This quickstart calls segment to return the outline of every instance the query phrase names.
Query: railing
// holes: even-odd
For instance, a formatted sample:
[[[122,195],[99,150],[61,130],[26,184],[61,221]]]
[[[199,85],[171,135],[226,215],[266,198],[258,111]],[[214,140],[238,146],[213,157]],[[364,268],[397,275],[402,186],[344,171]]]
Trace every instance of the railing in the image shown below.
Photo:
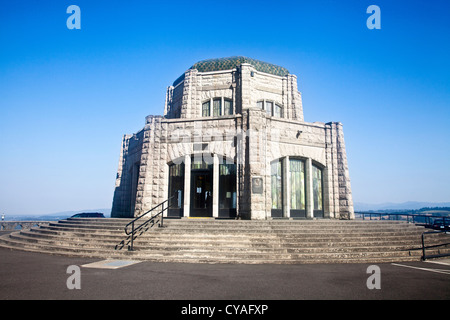
[[[450,223],[450,217],[440,216],[435,215],[417,214],[395,213],[389,213],[355,212],[355,216],[357,215],[361,216],[364,221],[368,215],[369,220],[372,220],[373,215],[374,216],[379,218],[373,220],[390,220],[411,222],[413,223],[422,224],[426,226],[431,226],[435,219],[443,219],[444,226]]]
[[[152,227],[159,222],[158,226],[163,228],[163,213],[170,208],[170,200],[175,197],[174,196],[164,201],[143,214],[137,217],[130,222],[125,226],[124,231],[127,237],[115,246],[115,250],[121,250],[127,244],[129,251],[134,251],[134,240]],[[158,208],[161,207],[161,210],[157,214],[153,215],[139,226],[135,227],[135,223],[139,220],[145,218],[149,214]],[[169,205],[165,206],[166,202]],[[129,229],[131,225],[131,231]]]
[[[426,255],[426,251],[425,253],[426,248],[434,248],[441,247],[445,246],[450,245],[450,242],[445,243],[436,245],[432,245],[427,247],[425,245],[425,234],[429,234],[444,233],[448,234],[448,232],[444,231],[429,231],[427,232],[423,232],[422,235],[422,260],[424,261],[429,258],[435,258],[447,256],[450,256],[450,253],[444,254]]]

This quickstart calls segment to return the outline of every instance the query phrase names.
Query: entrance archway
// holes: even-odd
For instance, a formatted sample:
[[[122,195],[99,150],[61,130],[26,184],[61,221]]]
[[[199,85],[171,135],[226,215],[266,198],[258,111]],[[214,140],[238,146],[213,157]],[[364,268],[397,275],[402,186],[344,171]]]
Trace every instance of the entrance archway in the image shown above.
[[[172,218],[193,217],[235,218],[237,215],[237,184],[236,165],[233,160],[214,154],[206,156],[196,155],[176,159],[176,163],[173,162],[168,164],[168,196],[171,200],[167,216]]]
[[[213,165],[209,164],[202,160],[198,161],[193,161],[191,168],[191,186],[190,217],[212,217],[213,215],[212,205],[213,201]]]

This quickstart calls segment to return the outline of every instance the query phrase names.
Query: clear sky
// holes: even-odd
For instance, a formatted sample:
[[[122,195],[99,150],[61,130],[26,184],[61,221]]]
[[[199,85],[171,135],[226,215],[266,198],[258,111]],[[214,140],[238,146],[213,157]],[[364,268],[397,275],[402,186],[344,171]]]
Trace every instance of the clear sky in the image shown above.
[[[0,13],[0,212],[8,214],[42,214],[63,211],[111,207],[122,135],[136,132],[144,126],[145,116],[163,114],[166,88],[195,62],[205,59],[241,55],[281,65],[297,76],[302,94],[305,122],[341,121],[343,125],[354,201],[369,203],[417,201],[450,202],[450,0],[418,1],[345,0],[335,1],[101,1],[61,1],[2,1]],[[366,8],[373,3],[381,8],[381,30],[368,30]],[[79,5],[81,12],[81,30],[69,30],[66,25],[68,5]]]

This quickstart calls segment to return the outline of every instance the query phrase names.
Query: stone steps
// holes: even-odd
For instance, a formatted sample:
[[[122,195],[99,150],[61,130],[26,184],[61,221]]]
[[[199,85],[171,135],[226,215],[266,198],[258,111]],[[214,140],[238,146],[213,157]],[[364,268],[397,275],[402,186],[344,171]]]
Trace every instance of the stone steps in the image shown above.
[[[258,233],[229,233],[228,231],[209,233],[204,231],[192,233],[188,231],[182,233],[178,230],[169,234],[164,230],[156,229],[148,233],[142,235],[137,241],[151,241],[155,242],[162,241],[172,241],[187,242],[207,241],[212,240],[228,242],[231,240],[235,243],[242,239],[246,239],[251,234],[253,243],[257,243],[258,240],[269,243],[274,241],[278,243],[282,242],[287,245],[291,242],[299,243],[306,246],[309,242],[323,243],[322,242],[344,243],[351,242],[386,242],[391,243],[397,241],[403,241],[409,237],[409,241],[413,239],[418,240],[417,236],[421,232],[398,233],[389,233],[385,232],[376,234],[366,233],[366,235],[353,233],[339,234],[339,238],[336,240],[336,234],[306,233],[284,234]],[[90,241],[95,238],[107,241],[121,241],[123,238],[123,231],[113,232],[87,232],[84,230],[76,230],[72,232],[68,232],[69,229],[65,228],[63,230],[56,228],[50,229],[44,226],[38,229],[32,229],[29,231],[22,231],[21,233],[30,237],[51,238],[59,238],[66,237],[67,239],[82,240]],[[380,235],[385,236],[380,239]]]
[[[195,250],[206,251],[234,251],[241,248],[245,248],[248,250],[274,252],[310,252],[359,251],[365,251],[369,245],[373,251],[380,251],[388,248],[391,250],[410,250],[419,248],[421,241],[417,241],[412,245],[412,240],[406,241],[381,241],[376,243],[368,241],[363,242],[359,241],[341,243],[328,241],[324,242],[305,242],[301,243],[280,241],[276,238],[265,242],[245,239],[238,239],[230,244],[230,241],[221,240],[203,239],[199,238],[198,240],[181,241],[177,239],[173,240],[169,239],[165,241],[155,240],[145,240],[139,239],[135,240],[135,248],[138,250],[145,250],[149,249],[158,250],[182,250],[191,251]],[[18,241],[25,241],[29,243],[38,243],[47,245],[72,247],[88,247],[92,246],[92,242],[90,238],[73,238],[43,235],[37,234],[31,231],[24,231],[10,234],[10,239]],[[104,239],[104,241],[96,243],[97,248],[104,248],[113,249],[120,239]]]
[[[22,250],[64,255],[119,259],[129,259],[178,262],[235,263],[330,263],[383,262],[421,260],[421,235],[424,228],[401,222],[369,221],[297,220],[242,221],[238,220],[177,220],[165,219],[163,228],[155,227],[134,241],[135,251],[129,252],[126,247],[121,250],[114,250],[115,245],[125,238],[123,229],[130,219],[105,219],[85,218],[64,220],[28,230],[23,230],[0,237],[0,246]],[[427,239],[427,245],[441,243],[447,235],[430,235]],[[445,253],[448,248],[428,249],[427,254]]]

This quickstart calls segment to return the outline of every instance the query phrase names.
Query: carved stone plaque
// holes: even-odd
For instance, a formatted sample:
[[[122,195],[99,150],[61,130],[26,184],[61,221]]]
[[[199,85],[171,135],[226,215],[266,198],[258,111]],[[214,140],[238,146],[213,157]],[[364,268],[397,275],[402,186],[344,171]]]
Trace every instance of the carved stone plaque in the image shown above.
[[[252,193],[257,194],[262,194],[263,192],[263,181],[262,177],[253,177],[252,180]]]

